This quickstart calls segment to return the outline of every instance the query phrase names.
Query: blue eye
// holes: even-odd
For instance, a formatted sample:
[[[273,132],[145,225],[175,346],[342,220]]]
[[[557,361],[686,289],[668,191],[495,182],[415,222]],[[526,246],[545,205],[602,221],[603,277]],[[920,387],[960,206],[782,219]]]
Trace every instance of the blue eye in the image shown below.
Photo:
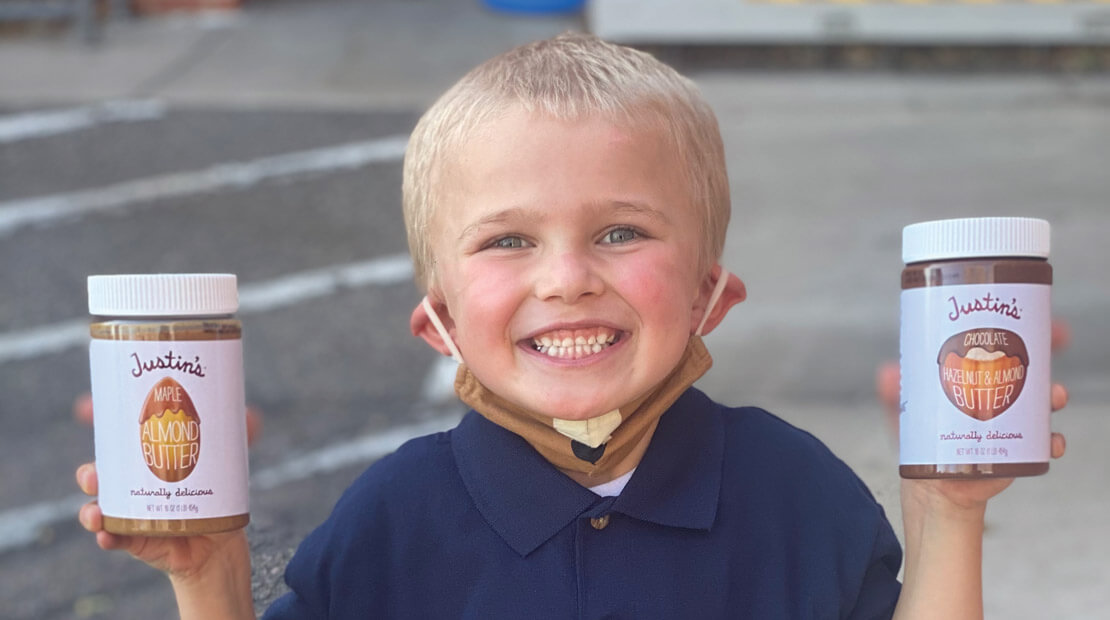
[[[633,240],[639,237],[639,233],[632,228],[622,227],[620,228],[615,228],[607,232],[603,239],[604,242],[614,244],[625,243]]]
[[[525,247],[526,245],[525,241],[521,238],[516,236],[507,236],[495,240],[494,242],[490,244],[490,247],[500,249],[517,249]]]

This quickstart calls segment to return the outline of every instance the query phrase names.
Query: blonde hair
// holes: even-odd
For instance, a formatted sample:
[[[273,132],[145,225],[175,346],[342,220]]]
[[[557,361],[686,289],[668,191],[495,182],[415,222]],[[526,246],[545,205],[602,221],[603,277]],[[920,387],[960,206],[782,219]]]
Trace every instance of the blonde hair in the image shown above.
[[[730,199],[723,145],[716,117],[693,82],[646,53],[602,41],[591,35],[569,33],[515,48],[476,67],[439,98],[420,119],[411,135],[404,159],[403,182],[404,216],[416,282],[425,290],[432,284],[434,257],[428,229],[442,195],[439,191],[453,152],[479,128],[515,106],[531,113],[541,113],[564,121],[596,114],[621,124],[648,124],[659,130],[686,166],[692,204],[701,208],[704,240],[700,269],[707,270],[722,254],[730,212]]]

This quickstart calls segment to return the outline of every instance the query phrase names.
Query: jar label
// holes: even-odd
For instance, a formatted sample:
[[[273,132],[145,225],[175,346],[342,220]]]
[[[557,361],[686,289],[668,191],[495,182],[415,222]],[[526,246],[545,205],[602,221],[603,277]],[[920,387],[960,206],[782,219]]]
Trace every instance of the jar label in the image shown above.
[[[241,340],[196,341],[146,341],[93,339],[90,344],[90,361],[93,396],[96,462],[99,480],[99,504],[105,516],[134,519],[191,519],[233,516],[249,512],[248,479]]]
[[[912,288],[901,292],[901,366],[900,463],[906,465],[1047,462],[1050,455],[1050,344],[1051,337],[1050,286],[1038,284],[976,284]]]

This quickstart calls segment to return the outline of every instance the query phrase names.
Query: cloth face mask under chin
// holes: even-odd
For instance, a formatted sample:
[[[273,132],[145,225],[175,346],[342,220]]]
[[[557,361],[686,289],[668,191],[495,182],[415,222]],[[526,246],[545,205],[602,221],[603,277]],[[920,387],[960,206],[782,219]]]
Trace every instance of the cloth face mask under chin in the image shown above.
[[[708,318],[723,292],[729,276],[723,268],[702,319],[675,369],[645,397],[614,410],[583,420],[567,420],[537,414],[511,404],[488,389],[470,373],[457,347],[426,296],[422,302],[425,312],[456,361],[460,364],[455,383],[455,390],[462,401],[491,421],[524,438],[548,460],[561,469],[582,473],[599,484],[626,472],[616,471],[634,452],[643,450],[646,446],[644,439],[652,433],[659,418],[676,399],[711,367],[712,360],[700,337]]]

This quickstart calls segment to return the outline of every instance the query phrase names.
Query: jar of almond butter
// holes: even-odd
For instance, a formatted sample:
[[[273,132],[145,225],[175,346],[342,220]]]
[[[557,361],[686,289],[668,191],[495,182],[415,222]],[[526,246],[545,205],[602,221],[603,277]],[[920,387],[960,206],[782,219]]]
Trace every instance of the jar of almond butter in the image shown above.
[[[1051,323],[1050,296],[1053,270],[1047,261],[1050,247],[1049,222],[1032,218],[998,217],[945,220],[910,225],[904,229],[901,307],[901,358],[900,475],[905,478],[971,478],[1043,475],[1048,469],[1050,454]]]
[[[90,369],[94,413],[95,454],[99,481],[98,499],[105,530],[116,534],[158,536],[207,534],[243,528],[249,521],[248,471],[241,336],[236,276],[229,274],[156,274],[148,275],[97,275],[88,277],[89,310],[91,315]]]

